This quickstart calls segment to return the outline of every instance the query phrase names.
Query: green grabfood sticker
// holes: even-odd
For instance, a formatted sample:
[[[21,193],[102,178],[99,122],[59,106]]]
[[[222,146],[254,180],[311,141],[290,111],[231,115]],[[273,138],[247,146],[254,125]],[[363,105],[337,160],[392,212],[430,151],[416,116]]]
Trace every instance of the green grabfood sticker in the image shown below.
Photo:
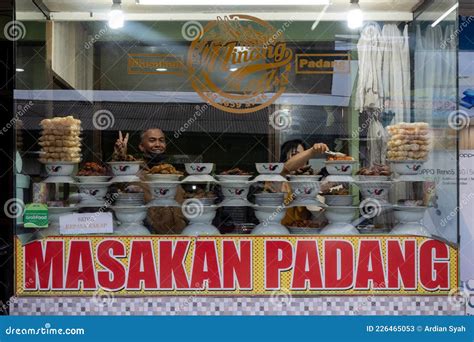
[[[37,203],[34,203],[26,205],[23,218],[25,228],[48,228],[48,208],[45,204]]]

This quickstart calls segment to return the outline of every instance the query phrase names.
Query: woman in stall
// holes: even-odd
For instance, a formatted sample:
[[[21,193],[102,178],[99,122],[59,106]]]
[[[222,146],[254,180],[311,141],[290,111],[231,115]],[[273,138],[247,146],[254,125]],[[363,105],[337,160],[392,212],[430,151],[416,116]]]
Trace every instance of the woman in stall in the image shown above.
[[[291,140],[284,143],[281,148],[280,161],[285,163],[284,168],[283,175],[289,174],[291,172],[303,168],[308,165],[309,160],[322,155],[329,150],[328,146],[323,143],[317,143],[308,148],[304,141],[297,139]],[[292,207],[287,209],[286,214],[282,222],[283,225],[290,225],[296,221],[307,220],[311,219],[311,213],[304,207]],[[284,203],[289,203],[291,200],[292,192],[288,183],[283,183],[282,191],[288,193]],[[324,168],[320,173],[321,175],[325,176],[327,175]]]

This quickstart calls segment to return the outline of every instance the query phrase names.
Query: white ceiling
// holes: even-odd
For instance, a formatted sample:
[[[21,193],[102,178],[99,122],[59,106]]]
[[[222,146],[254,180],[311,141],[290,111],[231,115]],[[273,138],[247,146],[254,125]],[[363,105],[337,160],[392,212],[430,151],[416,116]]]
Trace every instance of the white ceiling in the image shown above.
[[[87,12],[102,11],[110,9],[113,0],[43,0],[44,4],[53,12]],[[360,0],[360,5],[363,10],[372,11],[403,11],[410,12],[423,0]],[[210,9],[202,6],[149,6],[137,5],[135,0],[122,0],[122,7],[128,12],[135,13],[157,11],[175,12],[180,11],[194,11],[197,9]],[[277,10],[286,11],[289,9],[292,11],[305,11],[325,7],[324,6],[281,6],[270,8],[273,11]],[[328,12],[334,12],[342,10],[346,10],[349,5],[350,0],[332,0]],[[31,0],[17,0],[17,11],[35,11],[36,8]],[[219,9],[228,7],[233,8],[245,8],[247,7],[237,6],[238,0],[233,1],[223,0]],[[265,11],[269,10],[268,6],[253,6],[248,8],[254,11]],[[226,6],[226,1],[231,6]],[[196,0],[196,4],[200,1]]]
[[[232,13],[258,13],[262,19],[287,20],[291,15],[296,20],[306,20],[306,17],[313,19],[325,6],[252,6],[224,5],[226,3],[236,4],[239,0],[222,0],[223,5],[218,7],[198,6],[151,6],[137,5],[135,0],[122,0],[122,7],[130,20],[181,20],[188,19],[203,20],[221,13],[227,14]],[[52,20],[104,20],[104,16],[111,8],[112,0],[43,0],[44,4],[52,13]],[[360,7],[368,14],[368,18],[372,20],[410,20],[413,9],[424,0],[360,0]],[[332,4],[327,9],[321,20],[345,20],[345,14],[349,6],[350,0],[331,0]],[[41,19],[41,14],[31,0],[16,0],[18,19]]]

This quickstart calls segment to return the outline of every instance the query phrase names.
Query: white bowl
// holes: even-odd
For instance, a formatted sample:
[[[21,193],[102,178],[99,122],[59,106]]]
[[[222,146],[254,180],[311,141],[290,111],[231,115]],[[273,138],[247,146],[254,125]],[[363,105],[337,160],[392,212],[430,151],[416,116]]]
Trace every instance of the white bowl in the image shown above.
[[[287,179],[284,177],[278,174],[260,174],[251,181],[255,183],[258,182],[287,182]]]
[[[182,176],[178,174],[146,174],[145,177],[146,180],[154,182],[157,181],[157,182],[164,181],[179,181],[179,180]]]
[[[132,223],[127,225],[122,224],[118,227],[114,229],[114,235],[125,236],[146,236],[151,235],[150,231],[145,227],[141,224],[136,224]]]
[[[185,163],[185,167],[186,171],[189,175],[207,175],[211,173],[214,167],[214,163]]]
[[[189,225],[182,231],[181,235],[188,236],[206,236],[221,235],[218,229],[210,224],[206,224],[194,223]]]
[[[182,180],[182,183],[216,183],[217,181],[214,177],[210,175],[203,174],[201,175],[190,175],[186,177],[186,178]]]
[[[284,163],[256,163],[256,168],[258,173],[263,174],[279,174],[283,171],[284,165]]]
[[[259,224],[252,230],[251,235],[264,235],[262,236],[269,235],[288,235],[290,234],[287,228],[284,226],[280,224],[275,224],[269,223],[271,224],[265,225]]]
[[[395,226],[390,233],[392,235],[408,235],[423,236],[430,237],[431,235],[427,229],[421,224],[417,222],[414,222],[410,223],[400,223]]]
[[[371,198],[388,201],[388,197],[392,182],[388,181],[377,181],[375,182],[359,182],[355,183],[359,186],[361,194],[365,198]]]
[[[290,185],[292,190],[292,193],[295,194],[296,198],[300,199],[301,198],[314,198],[316,197],[318,193],[320,188],[320,183],[318,182],[298,181],[290,181]]]
[[[154,199],[166,199],[175,198],[176,196],[177,189],[178,185],[178,183],[162,183],[155,182],[151,183],[146,183],[150,186],[152,194]]]
[[[351,206],[353,202],[353,196],[351,195],[324,195],[325,200],[325,204],[329,206]]]
[[[77,181],[81,183],[89,183],[106,182],[112,178],[109,176],[76,176]]]
[[[110,166],[115,177],[116,176],[132,176],[136,175],[139,171],[140,170],[140,166],[143,165],[143,161],[137,161],[129,162],[123,161],[125,162],[110,162],[108,163]]]
[[[283,219],[286,213],[286,208],[279,206],[262,206],[260,207],[254,206],[254,212],[257,219],[259,220],[260,224],[271,223],[280,223]]]
[[[420,222],[423,218],[427,207],[423,206],[393,206],[394,212],[394,216],[397,221],[401,223],[415,223]]]
[[[321,230],[320,234],[323,235],[360,235],[360,232],[352,225],[348,223],[330,223],[325,227]]]
[[[52,177],[63,176],[70,176],[73,174],[75,167],[77,163],[68,162],[64,162],[60,161],[60,162],[45,163],[45,168],[48,175],[48,176]]]
[[[219,181],[224,182],[244,182],[249,180],[252,176],[253,175],[217,175],[216,177]]]
[[[353,219],[358,209],[357,207],[348,206],[340,207],[334,206],[336,207],[327,207],[324,213],[327,219],[330,223],[350,223]]]
[[[279,206],[283,204],[285,197],[286,193],[262,193],[258,194],[255,194],[255,203],[260,206]]]
[[[190,224],[194,224],[197,223],[210,225],[212,222],[216,214],[217,206],[210,205],[200,205],[196,203],[198,202],[193,201],[188,202],[184,201],[182,208],[182,211],[185,217],[189,220]]]
[[[249,190],[250,184],[246,183],[227,183],[223,182],[225,183],[221,183],[222,194],[227,198],[247,198],[247,197]]]
[[[81,199],[88,200],[88,199],[103,200],[103,199],[107,193],[109,185],[112,183],[108,182],[97,182],[91,183],[93,182],[89,183],[76,183],[77,187],[78,186]]]
[[[295,227],[287,227],[290,233],[290,234],[301,235],[317,235],[320,233],[321,229],[319,228],[313,228]]]
[[[147,215],[147,208],[144,206],[128,207],[130,206],[114,206],[113,209],[116,215],[118,221],[120,221],[121,225],[137,224],[141,224],[145,219]]]
[[[418,175],[421,170],[425,161],[423,160],[406,160],[402,161],[396,160],[390,160],[391,168],[392,171],[400,175]]]
[[[354,169],[354,165],[357,164],[357,161],[326,161],[325,164],[327,172],[331,175],[335,175],[350,176],[353,174]]]

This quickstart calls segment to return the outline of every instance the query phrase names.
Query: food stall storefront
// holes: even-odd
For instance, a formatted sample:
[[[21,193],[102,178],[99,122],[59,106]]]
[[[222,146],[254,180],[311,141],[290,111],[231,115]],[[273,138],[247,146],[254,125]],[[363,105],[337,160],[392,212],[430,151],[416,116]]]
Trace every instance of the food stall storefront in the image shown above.
[[[26,0],[16,2],[16,20],[6,32],[16,43],[15,129],[16,133],[16,196],[5,204],[16,224],[14,273],[15,285],[9,313],[18,315],[169,314],[274,314],[379,315],[465,314],[464,295],[459,293],[459,239],[458,134],[464,128],[458,108],[457,36],[458,24],[457,1],[374,1],[370,0],[296,1],[290,5],[279,1],[233,4],[143,0],[45,1],[38,7]]]

